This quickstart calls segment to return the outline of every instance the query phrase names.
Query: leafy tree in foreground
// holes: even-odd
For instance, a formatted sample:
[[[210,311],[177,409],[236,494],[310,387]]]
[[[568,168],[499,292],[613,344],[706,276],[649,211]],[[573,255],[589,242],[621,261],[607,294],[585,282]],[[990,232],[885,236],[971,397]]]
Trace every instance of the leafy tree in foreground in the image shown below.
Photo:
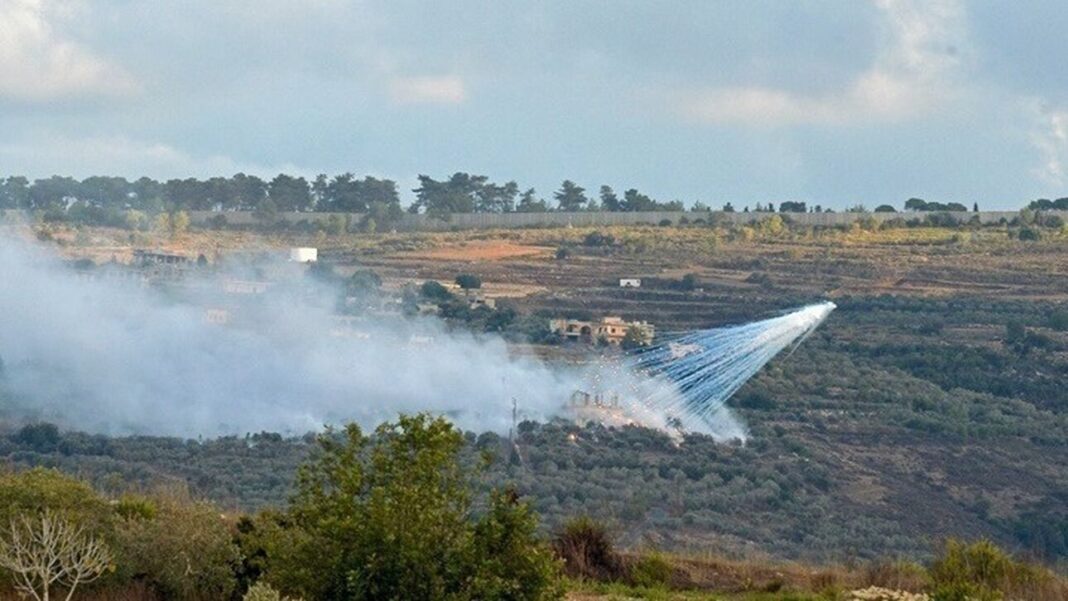
[[[251,556],[253,547],[263,552],[263,577],[282,591],[323,600],[398,599],[499,599],[534,600],[560,598],[556,564],[547,549],[535,538],[535,516],[509,492],[492,497],[488,514],[479,520],[472,519],[471,483],[459,460],[464,441],[462,434],[444,419],[419,414],[381,425],[372,437],[365,436],[353,423],[342,432],[321,435],[317,454],[298,474],[297,491],[288,514],[262,519],[245,553]]]

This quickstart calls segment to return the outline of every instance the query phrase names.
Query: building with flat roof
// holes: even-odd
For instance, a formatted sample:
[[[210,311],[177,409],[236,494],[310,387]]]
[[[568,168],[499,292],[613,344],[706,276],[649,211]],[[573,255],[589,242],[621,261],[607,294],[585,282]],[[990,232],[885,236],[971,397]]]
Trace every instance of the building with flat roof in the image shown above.
[[[621,344],[629,331],[633,328],[640,336],[643,344],[651,343],[655,335],[655,329],[653,325],[643,321],[625,321],[620,317],[607,316],[595,321],[561,318],[551,319],[549,326],[551,331],[569,340],[576,341],[593,342],[604,340],[611,344]]]

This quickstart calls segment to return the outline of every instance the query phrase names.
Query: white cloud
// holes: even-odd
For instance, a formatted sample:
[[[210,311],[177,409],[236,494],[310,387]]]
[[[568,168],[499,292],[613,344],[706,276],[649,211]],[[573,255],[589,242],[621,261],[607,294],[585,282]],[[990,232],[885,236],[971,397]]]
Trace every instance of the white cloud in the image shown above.
[[[1068,184],[1068,110],[1053,110],[1041,108],[1037,104],[1033,108],[1038,113],[1038,123],[1030,138],[1032,144],[1038,151],[1041,158],[1041,164],[1032,171],[1037,178],[1053,187],[1062,187]]]
[[[837,124],[871,120],[896,120],[924,113],[955,93],[951,80],[960,63],[958,51],[964,41],[963,10],[958,0],[874,0],[884,15],[891,35],[873,65],[845,88],[824,94],[808,95],[771,87],[736,87],[686,92],[680,95],[678,104],[684,114],[700,122],[719,124],[739,123],[770,126],[806,123],[826,123]]]
[[[106,136],[75,138],[59,135],[38,134],[30,137],[33,143],[15,144],[0,144],[0,164],[20,165],[20,172],[32,176],[45,176],[55,173],[56,165],[63,165],[59,174],[82,178],[91,175],[122,175],[137,177],[144,175],[161,179],[174,178],[224,176],[240,172],[266,177],[270,177],[281,172],[308,177],[314,176],[314,172],[289,163],[274,165],[255,164],[237,160],[225,155],[196,155],[167,144],[133,139],[123,136]]]
[[[439,104],[458,104],[466,100],[466,92],[464,81],[456,76],[425,76],[421,77],[394,77],[389,82],[390,97],[395,102],[403,104],[420,104],[424,103]]]
[[[81,96],[110,96],[126,94],[138,88],[129,74],[61,35],[54,26],[54,22],[61,22],[72,17],[72,5],[62,2],[47,2],[43,0],[0,0],[0,98],[10,98],[23,101],[40,101]]]

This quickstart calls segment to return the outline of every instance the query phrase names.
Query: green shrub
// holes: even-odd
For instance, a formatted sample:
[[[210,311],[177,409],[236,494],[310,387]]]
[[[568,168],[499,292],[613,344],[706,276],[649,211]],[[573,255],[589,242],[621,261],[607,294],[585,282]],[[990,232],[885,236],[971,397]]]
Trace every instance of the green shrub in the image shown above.
[[[674,570],[671,564],[663,554],[653,551],[641,555],[629,568],[629,580],[633,585],[650,588],[664,587],[670,583]]]
[[[1018,239],[1022,241],[1037,241],[1042,237],[1038,229],[1032,228],[1021,228],[1018,233]]]
[[[491,495],[489,512],[474,526],[473,557],[469,564],[471,585],[466,594],[473,599],[510,599],[547,600],[560,598],[563,593],[559,577],[560,566],[550,549],[539,541],[536,534],[538,519],[526,504],[520,502],[514,490],[508,489]]]
[[[929,569],[932,586],[932,598],[936,601],[999,601],[1006,598],[1019,599],[1057,599],[1066,592],[1065,587],[1044,568],[1017,561],[991,542],[985,540],[969,544],[950,539]]]
[[[236,584],[234,572],[239,556],[228,526],[216,508],[209,504],[172,496],[148,501],[120,503],[126,515],[117,525],[118,548],[117,552],[120,575],[131,580],[144,581],[163,597],[169,599],[226,599],[233,591]]]
[[[158,508],[155,502],[148,498],[134,495],[125,495],[114,504],[116,514],[124,519],[133,519],[150,520],[155,518],[158,512]]]

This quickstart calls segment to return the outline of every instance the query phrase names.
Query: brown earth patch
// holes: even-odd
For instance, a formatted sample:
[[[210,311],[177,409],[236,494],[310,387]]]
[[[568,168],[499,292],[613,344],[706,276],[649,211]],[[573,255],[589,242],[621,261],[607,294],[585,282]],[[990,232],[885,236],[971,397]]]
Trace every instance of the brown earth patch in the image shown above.
[[[443,261],[497,261],[521,257],[529,258],[534,257],[550,257],[554,249],[548,247],[527,245],[504,241],[486,240],[481,240],[423,250],[399,253],[404,257]]]

